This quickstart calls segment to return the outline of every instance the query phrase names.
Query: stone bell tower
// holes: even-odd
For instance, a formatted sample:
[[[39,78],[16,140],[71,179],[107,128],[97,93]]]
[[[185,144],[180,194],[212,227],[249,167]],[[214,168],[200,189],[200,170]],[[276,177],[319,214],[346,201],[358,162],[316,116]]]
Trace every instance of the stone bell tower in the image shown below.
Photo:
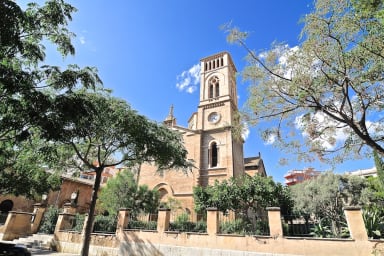
[[[236,122],[238,107],[236,81],[235,77],[237,71],[228,52],[222,52],[217,54],[201,59],[200,95],[197,116],[197,129],[202,131],[203,136],[202,140],[201,149],[202,153],[200,171],[201,169],[201,185],[212,184],[215,179],[223,180],[233,176],[237,176],[244,173],[243,150],[243,140],[235,138],[232,132],[232,127]]]

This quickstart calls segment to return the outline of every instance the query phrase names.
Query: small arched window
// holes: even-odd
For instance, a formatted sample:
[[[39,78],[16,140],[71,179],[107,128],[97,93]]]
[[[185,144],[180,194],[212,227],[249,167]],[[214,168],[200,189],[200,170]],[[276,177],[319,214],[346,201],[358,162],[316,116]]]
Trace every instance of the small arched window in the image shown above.
[[[209,149],[209,166],[210,168],[217,167],[218,165],[218,157],[219,151],[216,142],[212,142]]]

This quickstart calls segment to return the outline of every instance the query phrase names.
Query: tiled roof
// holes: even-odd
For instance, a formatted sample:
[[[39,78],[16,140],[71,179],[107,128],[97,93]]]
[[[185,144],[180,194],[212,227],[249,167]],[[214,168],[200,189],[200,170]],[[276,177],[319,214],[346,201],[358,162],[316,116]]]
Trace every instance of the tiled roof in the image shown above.
[[[258,167],[261,159],[260,157],[246,157],[248,158],[244,158],[244,166],[247,167],[251,167],[253,166]]]

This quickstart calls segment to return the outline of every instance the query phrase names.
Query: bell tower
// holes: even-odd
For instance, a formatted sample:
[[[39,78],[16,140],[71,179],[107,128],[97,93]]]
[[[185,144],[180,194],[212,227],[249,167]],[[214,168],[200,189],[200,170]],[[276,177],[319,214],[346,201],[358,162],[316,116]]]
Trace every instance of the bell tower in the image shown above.
[[[197,129],[207,130],[225,126],[230,126],[233,124],[234,112],[237,111],[237,93],[235,76],[237,71],[228,52],[223,52],[201,59],[200,96],[198,110],[198,114],[199,120]]]
[[[237,176],[244,173],[243,152],[243,141],[235,137],[232,133],[232,127],[236,122],[238,107],[236,80],[235,76],[237,71],[229,53],[222,52],[217,54],[201,59],[200,86],[200,95],[197,116],[197,130],[200,130],[202,134],[201,149],[200,174],[200,185],[204,186],[209,184],[213,184],[215,180],[223,180],[233,176]]]

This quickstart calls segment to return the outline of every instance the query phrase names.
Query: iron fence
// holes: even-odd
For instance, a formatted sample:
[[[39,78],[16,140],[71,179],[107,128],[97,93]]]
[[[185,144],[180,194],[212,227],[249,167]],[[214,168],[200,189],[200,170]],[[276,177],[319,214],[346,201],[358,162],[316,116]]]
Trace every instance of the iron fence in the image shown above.
[[[223,234],[249,235],[254,235],[269,236],[269,225],[267,215],[249,216],[235,216],[235,214],[228,215],[224,214],[220,214],[219,217],[220,233]]]
[[[157,228],[157,224],[158,214],[151,214],[141,213],[139,214],[134,216],[130,216],[130,218],[128,224],[128,229],[132,229],[149,230],[156,230]]]
[[[338,221],[338,222],[323,218],[324,219],[315,219],[310,217],[306,218],[299,216],[293,216],[284,216],[282,226],[283,224],[283,235],[289,237],[289,236],[296,237],[307,237],[330,238],[349,238],[350,234],[347,225],[346,221]]]
[[[77,214],[75,215],[67,216],[68,220],[67,218],[66,224],[62,226],[61,230],[64,231],[69,231],[82,232],[84,224],[85,219],[85,215]]]
[[[116,232],[117,220],[117,216],[111,215],[106,216],[100,215],[99,215],[95,217],[93,228],[93,232],[96,233],[114,233]]]
[[[192,215],[185,212],[175,212],[171,214],[171,220],[169,228],[169,231],[188,232],[206,233],[207,229],[206,216],[197,214],[198,215]]]

